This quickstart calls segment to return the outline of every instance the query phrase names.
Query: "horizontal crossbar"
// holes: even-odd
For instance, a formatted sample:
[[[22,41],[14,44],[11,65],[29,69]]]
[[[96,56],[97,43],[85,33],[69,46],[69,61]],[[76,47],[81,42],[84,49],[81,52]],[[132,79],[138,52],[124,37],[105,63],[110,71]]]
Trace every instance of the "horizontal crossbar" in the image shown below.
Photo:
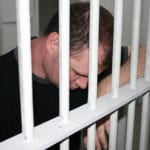
[[[142,77],[141,79],[137,80],[137,88],[134,90],[130,89],[130,85],[128,84],[124,86],[119,89],[119,97],[117,98],[112,98],[110,93],[101,97],[97,99],[96,108],[95,110],[91,110],[88,108],[88,104],[86,104],[71,111],[70,110],[69,119],[69,123],[64,125],[61,122],[61,118],[57,117],[40,125],[35,127],[34,132],[34,140],[31,142],[26,142],[22,133],[0,143],[0,149],[5,150],[13,149],[18,150],[34,150],[34,149],[38,150],[47,148],[63,140],[78,131],[92,124],[101,118],[111,113],[134,100],[139,96],[142,95],[150,90],[150,82],[146,82]]]

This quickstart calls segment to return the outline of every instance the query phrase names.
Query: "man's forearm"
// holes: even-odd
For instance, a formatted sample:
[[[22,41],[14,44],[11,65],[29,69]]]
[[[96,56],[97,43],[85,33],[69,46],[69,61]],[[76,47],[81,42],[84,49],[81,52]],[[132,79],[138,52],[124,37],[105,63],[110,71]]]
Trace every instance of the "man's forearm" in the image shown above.
[[[100,120],[97,122],[96,139],[99,139],[96,141],[96,145],[98,145],[100,147],[106,148],[108,145],[108,141],[106,139],[106,131],[109,132],[109,117],[104,118],[106,119],[105,121],[101,120]],[[128,59],[122,66],[120,70],[120,81],[119,86],[122,86],[128,83],[129,83],[130,77],[130,47],[129,49],[129,54]],[[111,88],[111,74],[110,74],[101,81],[98,86],[98,96],[104,95],[105,94],[109,92],[110,92]],[[140,47],[139,51],[138,62],[137,78],[138,78],[142,77],[144,73],[145,57],[145,49],[144,47]]]
[[[120,79],[119,86],[122,86],[128,83],[129,83],[130,77],[130,58],[131,60],[130,56],[129,56],[127,61],[123,64],[120,70]],[[112,78],[111,74],[105,78],[99,83],[98,88],[98,96],[104,95],[105,94],[109,92],[110,92],[111,88],[111,76]],[[144,73],[145,57],[145,47],[141,46],[139,49],[138,64],[137,74],[137,78],[138,78],[142,77]],[[130,49],[129,47],[129,51],[130,53]]]

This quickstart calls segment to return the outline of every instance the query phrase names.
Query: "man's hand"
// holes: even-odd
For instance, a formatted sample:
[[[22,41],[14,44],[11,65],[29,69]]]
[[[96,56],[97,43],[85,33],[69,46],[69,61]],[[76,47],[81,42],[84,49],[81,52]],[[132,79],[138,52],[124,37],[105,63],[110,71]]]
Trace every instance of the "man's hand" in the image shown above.
[[[109,135],[109,117],[105,117],[105,118],[100,120],[97,122],[96,137],[96,142],[95,140],[96,146],[96,150],[102,150],[102,148],[104,149],[108,147],[107,135]],[[132,49],[128,48],[129,52],[129,56],[127,61],[123,64],[120,70],[120,79],[119,86],[122,86],[129,83],[130,77],[130,54],[131,50]],[[102,96],[102,95],[106,94],[111,91],[111,74],[110,74],[101,81],[98,86],[98,96]],[[145,61],[145,47],[141,46],[139,49],[138,63],[137,78],[143,77],[144,73]],[[84,140],[85,148],[87,145],[87,136],[85,133]]]
[[[119,86],[122,86],[129,83],[130,77],[130,56],[131,50],[132,49],[128,48],[129,52],[129,56],[127,61],[123,64],[120,70],[120,79]],[[108,145],[107,141],[105,139],[106,135],[105,132],[106,130],[108,134],[109,132],[109,126],[107,126],[107,122],[109,122],[109,118],[108,117],[106,121],[100,120],[100,125],[98,122],[97,125],[97,138],[99,138],[95,142],[100,141],[101,146],[106,145]],[[146,47],[143,46],[139,47],[138,63],[137,74],[137,78],[143,77],[144,73],[145,63],[145,52],[146,54],[145,48]],[[106,94],[111,91],[111,74],[105,78],[99,83],[98,88],[98,96],[102,96],[102,95]],[[96,145],[98,145],[97,143]]]
[[[106,117],[102,119],[97,122],[96,134],[97,136],[97,141],[98,143],[96,144],[100,146],[98,147],[103,147],[101,148],[106,149],[108,148],[108,140],[109,130],[109,126],[110,122],[109,121],[109,117]]]
[[[107,138],[109,134],[109,117],[106,117],[100,120],[96,123],[97,127],[96,128],[96,139],[95,144],[96,150],[98,150],[107,149],[108,147],[108,141],[107,143],[108,139]],[[87,130],[84,131],[84,136],[83,140],[85,148],[86,150],[87,146]]]

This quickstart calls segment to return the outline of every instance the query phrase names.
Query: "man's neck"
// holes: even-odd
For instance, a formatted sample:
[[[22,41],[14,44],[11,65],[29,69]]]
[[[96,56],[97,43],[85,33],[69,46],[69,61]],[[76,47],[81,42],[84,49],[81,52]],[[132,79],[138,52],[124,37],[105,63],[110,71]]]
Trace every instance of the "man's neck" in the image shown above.
[[[37,76],[44,79],[46,78],[45,71],[44,73],[43,67],[44,51],[44,39],[40,37],[36,39],[34,39],[31,41],[32,57],[32,72]]]

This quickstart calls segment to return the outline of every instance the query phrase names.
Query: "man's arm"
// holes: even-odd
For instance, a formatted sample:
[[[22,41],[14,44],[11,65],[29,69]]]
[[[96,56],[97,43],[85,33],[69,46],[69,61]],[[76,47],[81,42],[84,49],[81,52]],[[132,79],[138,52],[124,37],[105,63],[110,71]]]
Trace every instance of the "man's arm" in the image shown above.
[[[108,147],[108,143],[106,137],[107,132],[109,135],[109,116],[105,117],[107,118],[98,121],[97,124],[97,136],[98,140],[96,140],[96,145],[100,146],[98,147],[103,147],[104,149]],[[131,56],[130,58],[131,49],[129,46],[128,51],[128,57],[127,61],[123,64],[120,70],[120,82],[119,86],[122,86],[129,83],[130,77],[130,64]],[[145,47],[141,46],[139,49],[138,63],[137,78],[139,78],[143,76],[144,75],[145,59],[145,54],[146,52]],[[112,75],[110,74],[101,81],[98,86],[98,96],[101,96],[109,92],[110,92],[111,88],[111,79]],[[97,143],[98,142],[100,143]]]
[[[102,150],[102,146],[105,149],[107,149],[108,145],[107,138],[107,134],[109,134],[109,116],[106,116],[106,117],[102,119],[97,122],[96,139],[96,150]],[[128,58],[126,62],[121,66],[120,73],[120,85],[118,86],[122,86],[129,83],[130,77],[130,61],[131,49],[132,48],[128,47]],[[111,88],[111,79],[112,75],[110,74],[101,81],[98,86],[98,96],[101,96],[110,92]],[[138,63],[137,78],[139,78],[143,76],[144,75],[145,57],[145,47],[141,46],[139,49]],[[87,142],[87,136],[84,137],[84,143],[86,148]]]
[[[131,49],[129,46],[128,51],[129,49],[129,54],[128,59],[122,66],[120,70],[120,82],[119,86],[122,86],[128,83],[129,83],[130,77],[130,55]],[[144,74],[145,59],[145,55],[146,51],[144,46],[142,46],[139,48],[138,63],[137,78],[139,78],[143,76]],[[111,88],[111,79],[112,75],[110,74],[101,81],[98,86],[98,96],[101,96],[109,92],[110,92]]]

